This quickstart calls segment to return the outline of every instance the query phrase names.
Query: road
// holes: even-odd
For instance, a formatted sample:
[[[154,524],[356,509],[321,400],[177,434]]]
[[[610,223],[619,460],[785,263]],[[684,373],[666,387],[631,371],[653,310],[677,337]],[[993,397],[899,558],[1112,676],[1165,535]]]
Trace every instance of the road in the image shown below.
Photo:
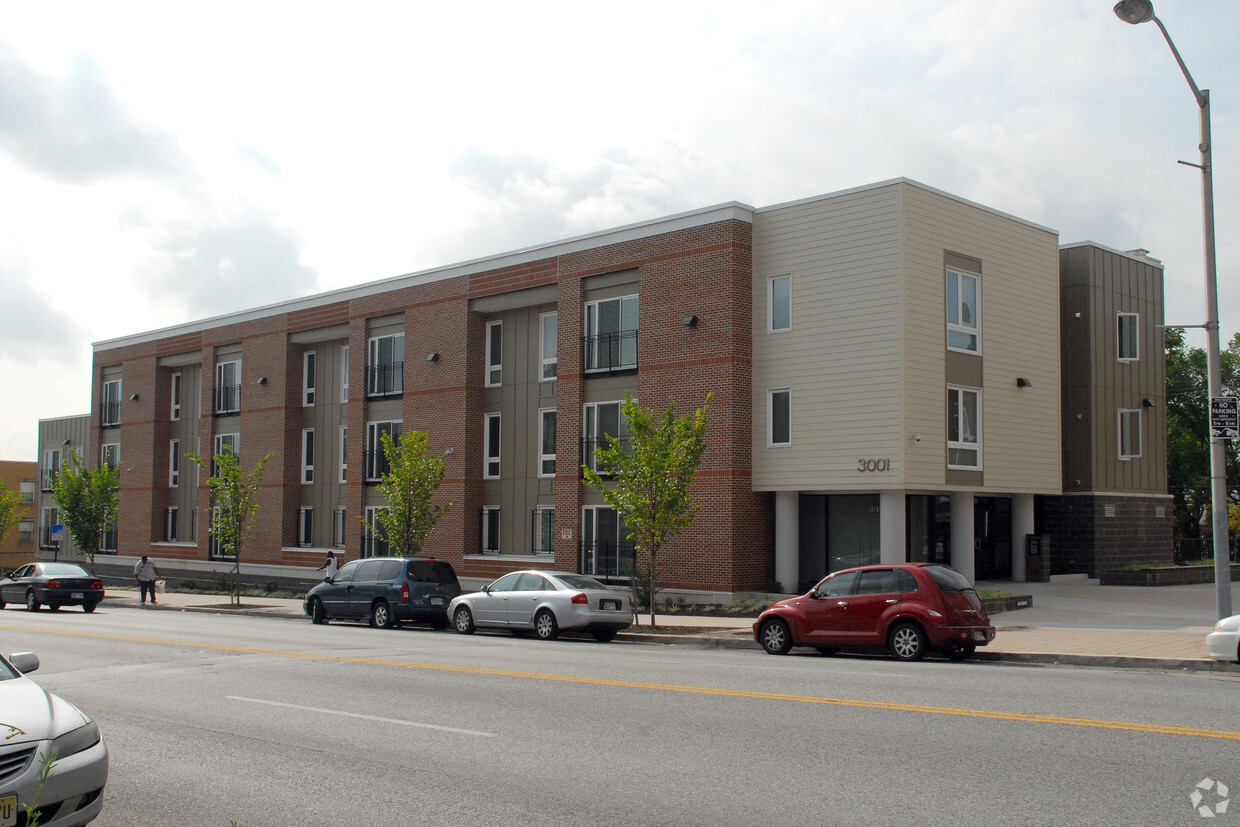
[[[1234,676],[985,663],[901,663],[874,657],[769,656],[757,652],[582,640],[546,642],[500,634],[469,636],[421,630],[380,631],[360,626],[103,606],[97,613],[0,611],[0,652],[35,650],[44,664],[33,677],[86,709],[99,722],[113,757],[100,825],[286,825],[415,823],[510,825],[547,824],[1156,824],[1197,823],[1189,796],[1202,779],[1218,779],[1240,792],[1240,681]]]

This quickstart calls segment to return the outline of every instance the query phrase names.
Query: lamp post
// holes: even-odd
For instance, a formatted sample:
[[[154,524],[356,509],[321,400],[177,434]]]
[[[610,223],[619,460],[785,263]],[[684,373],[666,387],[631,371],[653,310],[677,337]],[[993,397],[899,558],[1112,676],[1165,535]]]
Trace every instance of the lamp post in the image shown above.
[[[1193,93],[1200,110],[1201,164],[1180,163],[1197,167],[1202,171],[1204,247],[1207,317],[1204,327],[1207,339],[1208,391],[1211,400],[1222,395],[1220,348],[1220,330],[1218,310],[1212,168],[1210,106],[1209,90],[1199,89],[1162,22],[1155,16],[1151,0],[1121,0],[1114,7],[1115,14],[1124,22],[1138,24],[1153,20],[1161,31]],[[1217,612],[1220,619],[1232,614],[1230,584],[1225,452],[1225,438],[1212,434],[1210,440],[1211,501]]]

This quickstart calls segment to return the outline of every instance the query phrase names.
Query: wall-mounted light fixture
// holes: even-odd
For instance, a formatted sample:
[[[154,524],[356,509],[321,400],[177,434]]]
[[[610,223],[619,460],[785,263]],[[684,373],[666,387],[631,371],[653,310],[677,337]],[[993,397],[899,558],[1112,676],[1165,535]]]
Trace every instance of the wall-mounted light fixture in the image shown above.
[[[426,361],[433,363],[438,362],[439,358],[438,352],[432,352],[426,356]]]
[[[455,448],[453,447],[448,447],[444,452],[445,455],[451,455],[455,453]]]
[[[910,437],[913,441],[920,442],[922,439],[922,435],[917,432],[911,432]]]
[[[135,393],[130,396],[130,401],[137,401],[139,398],[139,394]]]
[[[71,440],[67,438],[63,441],[63,443],[62,444],[67,446],[71,444]]]
[[[682,325],[689,327],[695,327],[698,323],[698,317],[695,315],[685,315],[681,321]]]
[[[1032,383],[1028,378],[1018,377],[1016,380],[1017,387],[1032,387]]]
[[[1142,403],[1143,407],[1147,408],[1151,408],[1155,407],[1155,403],[1152,399],[1148,398],[1143,398]]]
[[[267,383],[267,377],[260,377],[255,384],[261,386],[265,386]]]

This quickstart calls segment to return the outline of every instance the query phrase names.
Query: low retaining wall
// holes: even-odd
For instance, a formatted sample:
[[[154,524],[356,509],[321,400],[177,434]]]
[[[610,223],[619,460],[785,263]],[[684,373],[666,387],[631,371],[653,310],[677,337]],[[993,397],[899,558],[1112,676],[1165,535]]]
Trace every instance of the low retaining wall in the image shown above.
[[[1176,566],[1156,567],[1131,570],[1104,571],[1099,573],[1100,585],[1154,586],[1190,585],[1212,583],[1215,579],[1215,571],[1212,565]],[[1240,575],[1240,564],[1230,564],[1230,580],[1235,583]]]

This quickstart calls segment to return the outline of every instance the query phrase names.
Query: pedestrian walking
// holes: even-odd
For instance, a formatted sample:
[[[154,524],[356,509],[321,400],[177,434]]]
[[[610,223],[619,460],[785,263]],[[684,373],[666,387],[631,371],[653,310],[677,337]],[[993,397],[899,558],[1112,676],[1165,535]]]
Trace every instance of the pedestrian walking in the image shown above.
[[[337,558],[331,550],[328,550],[326,558],[322,565],[315,569],[319,571],[325,570],[324,580],[330,579],[336,572],[339,566]]]
[[[153,560],[146,555],[142,556],[135,566],[135,579],[139,582],[141,597],[141,603],[145,606],[148,590],[152,605],[157,605],[155,588],[156,580],[159,576],[159,571]]]

